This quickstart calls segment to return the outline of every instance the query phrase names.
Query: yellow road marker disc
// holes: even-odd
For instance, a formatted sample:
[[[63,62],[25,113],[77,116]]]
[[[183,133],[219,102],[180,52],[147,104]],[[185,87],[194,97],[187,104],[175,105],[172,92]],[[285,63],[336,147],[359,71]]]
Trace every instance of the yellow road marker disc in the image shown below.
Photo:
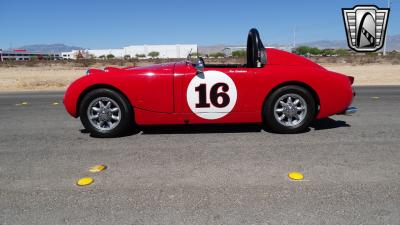
[[[100,172],[106,169],[108,167],[104,165],[96,165],[92,167],[89,169],[90,172],[95,173]]]
[[[289,178],[293,180],[302,180],[304,177],[302,173],[298,172],[290,172],[288,175]]]
[[[82,177],[84,178],[80,178],[77,182],[76,184],[79,186],[84,186],[92,184],[94,180],[92,179],[94,178],[88,177]]]
[[[59,103],[58,102],[54,102],[53,105],[59,105]]]
[[[28,105],[28,102],[22,102],[21,105]]]
[[[373,99],[377,99],[381,98],[376,96],[374,97],[370,97]]]

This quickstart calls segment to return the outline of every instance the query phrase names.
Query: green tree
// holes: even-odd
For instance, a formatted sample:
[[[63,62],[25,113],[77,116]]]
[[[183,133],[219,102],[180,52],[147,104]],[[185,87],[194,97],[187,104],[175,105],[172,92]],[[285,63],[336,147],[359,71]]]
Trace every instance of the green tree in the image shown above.
[[[348,50],[344,49],[336,49],[335,51],[336,55],[341,56],[349,56],[350,54]]]
[[[323,53],[323,51],[318,48],[314,47],[304,46],[299,46],[299,47],[294,49],[293,52],[293,53],[304,56],[311,55],[322,55]]]
[[[221,52],[216,52],[218,53],[212,53],[208,55],[211,57],[217,58],[224,57],[225,57],[225,54]]]
[[[323,49],[322,51],[322,55],[325,56],[330,56],[335,55],[335,50],[331,49]]]
[[[112,59],[116,57],[112,54],[109,54],[105,57],[108,59]]]
[[[311,48],[307,46],[300,46],[296,48],[293,51],[293,53],[304,56],[310,53],[310,50]]]
[[[101,59],[105,59],[106,58],[105,55],[101,55],[97,58]]]
[[[315,47],[313,48],[311,48],[309,53],[312,55],[321,55],[322,54],[322,50],[319,49]]]
[[[149,53],[148,52],[148,56],[152,58],[155,58],[159,56],[159,52],[153,51]]]
[[[147,56],[144,54],[136,54],[135,57],[138,58],[144,58]]]
[[[238,51],[233,51],[232,54],[233,57],[238,58],[242,58],[246,57],[246,51],[244,50],[236,50]]]

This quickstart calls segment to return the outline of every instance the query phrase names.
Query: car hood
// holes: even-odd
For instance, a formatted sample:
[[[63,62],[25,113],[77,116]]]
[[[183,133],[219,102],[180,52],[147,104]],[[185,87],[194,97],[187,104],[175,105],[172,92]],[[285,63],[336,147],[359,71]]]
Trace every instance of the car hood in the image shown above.
[[[324,69],[323,67],[319,65],[304,57],[295,54],[280,50],[271,48],[267,48],[266,50],[267,54],[267,65],[277,65],[294,66],[311,67],[315,68]]]
[[[141,66],[137,67],[135,66],[122,68],[112,67],[106,67],[103,69],[96,69],[92,68],[87,71],[87,75],[131,75],[135,74],[140,75],[145,75],[149,76],[157,74],[157,75],[168,74],[172,74],[176,63],[167,63],[163,64],[158,64],[146,66]]]
[[[168,63],[151,65],[147,66],[133,67],[128,67],[123,69],[126,71],[141,73],[150,73],[155,72],[163,74],[163,73],[168,72],[173,72],[173,70],[175,66],[176,63],[174,62],[172,63]]]
[[[140,71],[145,70],[149,71],[156,70],[166,70],[173,69],[175,65],[175,62],[171,62],[173,63],[168,63],[156,64],[147,66],[143,66],[129,67],[123,68],[124,70],[135,71]]]

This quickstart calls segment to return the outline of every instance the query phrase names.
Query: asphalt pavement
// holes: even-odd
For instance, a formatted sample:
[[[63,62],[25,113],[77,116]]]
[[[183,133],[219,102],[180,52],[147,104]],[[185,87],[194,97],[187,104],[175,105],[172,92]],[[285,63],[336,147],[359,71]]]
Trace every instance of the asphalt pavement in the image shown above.
[[[352,116],[339,115],[315,122],[307,132],[293,135],[283,135],[266,132],[258,125],[148,127],[139,133],[111,139],[92,138],[83,128],[79,120],[68,116],[62,104],[62,92],[44,92],[6,93],[0,94],[0,225],[33,224],[47,225],[64,224],[171,224],[302,224],[306,225],[337,224],[400,224],[400,86],[385,87],[356,87],[357,95],[353,105],[359,107],[359,112]],[[75,185],[76,179],[91,175],[95,181],[91,186],[79,187]],[[109,167],[103,172],[92,174],[87,170],[95,164],[104,164]],[[287,178],[290,171],[298,171],[304,174],[304,181],[294,181]]]

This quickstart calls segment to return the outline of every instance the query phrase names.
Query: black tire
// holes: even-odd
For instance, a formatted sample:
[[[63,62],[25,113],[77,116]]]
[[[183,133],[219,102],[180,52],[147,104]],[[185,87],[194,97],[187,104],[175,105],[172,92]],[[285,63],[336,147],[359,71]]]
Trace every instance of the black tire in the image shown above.
[[[86,129],[92,136],[106,138],[117,137],[125,134],[128,130],[132,128],[134,124],[133,119],[133,111],[131,106],[126,98],[117,92],[111,89],[103,88],[98,88],[100,89],[95,89],[87,93],[83,98],[80,104],[79,109],[79,113],[81,121],[83,125]],[[99,129],[92,124],[89,120],[88,115],[88,107],[95,99],[104,97],[113,100],[118,106],[120,110],[120,119],[118,124],[114,128],[107,130],[103,130]]]
[[[309,126],[309,125],[314,119],[316,111],[316,105],[315,100],[312,94],[306,89],[300,86],[292,85],[288,85],[277,89],[270,95],[264,104],[263,109],[263,118],[267,128],[273,132],[285,134],[299,133],[305,131]],[[303,120],[298,120],[298,124],[292,125],[284,125],[279,122],[275,115],[275,110],[274,108],[278,100],[282,97],[294,94],[293,95],[300,96],[305,103],[306,107],[306,111],[302,116]]]

